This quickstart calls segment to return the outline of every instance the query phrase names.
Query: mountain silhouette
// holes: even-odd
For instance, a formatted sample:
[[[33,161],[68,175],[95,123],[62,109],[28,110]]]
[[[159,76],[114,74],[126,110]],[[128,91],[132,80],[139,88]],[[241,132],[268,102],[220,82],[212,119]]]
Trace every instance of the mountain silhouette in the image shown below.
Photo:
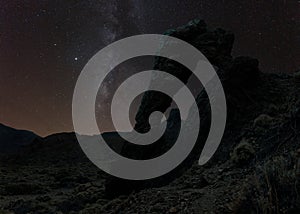
[[[39,136],[30,131],[22,130],[18,130],[4,125],[0,123],[0,154],[11,153],[13,153],[19,151],[22,147],[27,146],[31,144],[35,141],[41,139]]]

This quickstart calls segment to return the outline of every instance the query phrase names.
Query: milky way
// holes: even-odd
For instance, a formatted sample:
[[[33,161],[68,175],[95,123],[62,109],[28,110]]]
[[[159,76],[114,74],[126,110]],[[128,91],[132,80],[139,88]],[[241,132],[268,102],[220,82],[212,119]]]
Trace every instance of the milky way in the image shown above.
[[[203,18],[212,27],[219,26],[232,31],[237,35],[233,55],[248,55],[260,59],[260,69],[265,72],[293,72],[299,69],[300,49],[300,3],[296,0],[259,0],[246,1],[242,0],[174,0],[166,1],[154,0],[150,1],[144,0],[109,0],[64,1],[48,0],[34,2],[30,0],[9,0],[0,2],[0,24],[1,28],[0,41],[1,72],[0,87],[0,122],[18,128],[32,130],[41,135],[72,130],[71,109],[72,95],[76,80],[82,68],[93,55],[107,44],[124,37],[142,33],[161,33],[168,29],[182,25],[195,18]],[[110,96],[110,88],[118,84],[127,72],[125,68],[120,68],[107,82],[102,88],[100,94],[104,96],[98,99],[97,106],[102,109],[107,107],[106,101]],[[136,69],[132,64],[126,69]],[[103,115],[99,118],[105,123]],[[106,127],[108,131],[112,127]]]

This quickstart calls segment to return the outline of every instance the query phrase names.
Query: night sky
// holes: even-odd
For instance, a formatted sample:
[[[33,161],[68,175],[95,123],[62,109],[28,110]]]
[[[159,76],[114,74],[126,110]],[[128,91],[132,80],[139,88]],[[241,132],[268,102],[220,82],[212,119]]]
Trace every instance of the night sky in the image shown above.
[[[73,91],[77,78],[81,70],[90,58],[105,45],[124,37],[144,33],[161,33],[168,29],[182,25],[195,18],[205,19],[209,26],[220,27],[233,31],[236,37],[233,56],[248,55],[259,59],[261,70],[265,72],[293,72],[300,69],[300,1],[296,0],[167,0],[88,0],[82,1],[34,0],[1,0],[0,5],[0,75],[0,123],[17,128],[31,130],[42,136],[57,132],[72,131],[71,107]],[[103,96],[98,102],[99,108],[105,108],[105,99],[111,95],[106,88],[101,88]],[[119,78],[126,69],[122,69],[112,76],[108,84],[117,84]],[[108,131],[112,127],[106,127]]]

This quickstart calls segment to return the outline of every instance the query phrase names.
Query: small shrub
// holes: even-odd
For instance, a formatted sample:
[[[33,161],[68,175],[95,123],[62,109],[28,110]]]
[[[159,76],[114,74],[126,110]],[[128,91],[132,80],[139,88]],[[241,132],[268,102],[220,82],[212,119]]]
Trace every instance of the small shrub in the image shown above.
[[[255,153],[255,151],[251,144],[245,139],[244,139],[236,146],[231,154],[231,160],[235,163],[239,165],[242,165],[247,163],[254,157]]]
[[[266,162],[263,166],[259,167],[258,173],[255,177],[255,187],[254,185],[255,192],[254,197],[251,198],[253,202],[257,208],[257,213],[285,213],[297,210],[300,212],[299,199],[296,186],[297,182],[296,183],[297,179],[295,175],[295,157],[289,156],[290,157],[277,156]]]

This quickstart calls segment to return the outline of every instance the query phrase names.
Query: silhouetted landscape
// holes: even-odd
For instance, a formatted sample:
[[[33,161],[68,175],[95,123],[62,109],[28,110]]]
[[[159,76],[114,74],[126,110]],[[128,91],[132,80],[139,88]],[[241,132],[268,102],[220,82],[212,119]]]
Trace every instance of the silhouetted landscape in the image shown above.
[[[248,57],[232,57],[231,52],[234,42],[234,34],[223,29],[207,27],[203,20],[194,20],[186,25],[166,32],[166,34],[185,40],[200,50],[215,67],[224,87],[228,108],[228,120],[222,142],[212,159],[205,166],[199,166],[197,162],[210,122],[210,107],[204,90],[197,97],[201,118],[201,132],[196,146],[192,153],[178,169],[159,179],[142,182],[128,181],[111,177],[92,164],[81,150],[74,133],[59,133],[44,137],[40,137],[31,132],[14,129],[0,124],[0,214],[14,213],[19,214],[34,213],[195,213],[300,213],[300,104],[299,100],[300,84],[300,72],[295,71],[290,74],[260,72],[258,60]],[[104,133],[108,144],[122,144],[122,153],[138,159],[157,155],[162,147],[168,149],[176,137],[177,126],[180,122],[175,108],[169,116],[166,134],[160,143],[145,152],[126,145],[116,133]],[[146,93],[144,96],[136,118],[136,130],[143,130],[147,129],[147,117],[149,108],[164,111],[171,101]],[[154,67],[174,74],[184,82],[188,82],[189,75],[185,69],[167,60],[157,58]]]

